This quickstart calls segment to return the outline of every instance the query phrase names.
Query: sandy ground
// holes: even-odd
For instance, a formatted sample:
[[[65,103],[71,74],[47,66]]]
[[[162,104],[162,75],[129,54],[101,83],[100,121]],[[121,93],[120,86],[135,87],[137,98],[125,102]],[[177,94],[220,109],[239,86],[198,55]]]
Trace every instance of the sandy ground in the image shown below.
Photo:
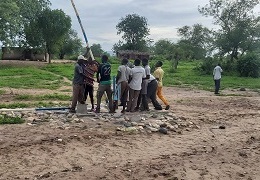
[[[183,119],[188,120],[196,124],[199,128],[184,129],[180,132],[172,132],[168,134],[137,132],[139,133],[125,133],[115,131],[109,122],[98,127],[92,126],[91,122],[86,121],[83,127],[74,126],[67,130],[50,128],[47,123],[38,126],[18,125],[0,125],[0,179],[42,179],[55,180],[60,179],[64,180],[71,179],[79,180],[104,179],[110,180],[119,179],[125,179],[144,180],[148,179],[187,180],[229,180],[260,180],[260,93],[248,91],[222,91],[222,94],[232,94],[232,96],[216,96],[209,92],[189,89],[169,88],[164,88],[164,92],[171,105],[170,111]],[[220,126],[226,128],[220,130]],[[61,142],[56,139],[62,138]]]

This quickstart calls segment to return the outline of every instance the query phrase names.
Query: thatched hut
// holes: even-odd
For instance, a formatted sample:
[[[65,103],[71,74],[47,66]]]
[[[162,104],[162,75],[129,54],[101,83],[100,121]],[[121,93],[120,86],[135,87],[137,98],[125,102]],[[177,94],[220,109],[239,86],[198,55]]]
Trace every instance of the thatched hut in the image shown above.
[[[143,58],[149,59],[150,55],[150,53],[146,52],[141,52],[130,50],[118,50],[116,54],[119,59],[127,58],[128,59],[145,59]]]

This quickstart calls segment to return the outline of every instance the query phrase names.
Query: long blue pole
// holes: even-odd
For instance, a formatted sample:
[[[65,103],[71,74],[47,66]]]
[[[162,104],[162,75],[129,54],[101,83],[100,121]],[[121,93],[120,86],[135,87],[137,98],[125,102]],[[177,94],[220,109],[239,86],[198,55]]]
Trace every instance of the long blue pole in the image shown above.
[[[77,17],[79,23],[84,37],[86,44],[87,47],[89,47],[89,45],[87,37],[84,29],[80,18],[79,15],[78,11],[77,10],[73,0],[71,0],[71,2]],[[94,57],[92,52],[90,48],[89,52],[92,59],[94,60]]]

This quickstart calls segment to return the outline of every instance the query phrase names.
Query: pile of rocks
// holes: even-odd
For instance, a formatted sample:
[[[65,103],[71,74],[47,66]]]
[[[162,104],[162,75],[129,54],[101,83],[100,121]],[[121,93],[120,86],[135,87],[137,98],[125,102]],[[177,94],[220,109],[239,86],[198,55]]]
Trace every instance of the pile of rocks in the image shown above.
[[[106,113],[101,113],[97,114],[93,112],[88,112],[84,114],[72,114],[67,111],[14,111],[16,110],[8,112],[2,111],[0,114],[4,114],[13,117],[19,117],[24,119],[27,125],[31,126],[38,125],[46,124],[53,128],[68,129],[74,126],[79,126],[83,127],[90,124],[99,125],[103,125],[104,129],[108,123],[114,126],[116,131],[131,132],[158,132],[166,134],[170,131],[180,133],[184,130],[189,131],[193,128],[198,128],[200,127],[184,117],[179,117],[175,114],[170,112],[164,111],[151,111],[143,113],[129,113],[125,114],[119,113],[112,114]]]

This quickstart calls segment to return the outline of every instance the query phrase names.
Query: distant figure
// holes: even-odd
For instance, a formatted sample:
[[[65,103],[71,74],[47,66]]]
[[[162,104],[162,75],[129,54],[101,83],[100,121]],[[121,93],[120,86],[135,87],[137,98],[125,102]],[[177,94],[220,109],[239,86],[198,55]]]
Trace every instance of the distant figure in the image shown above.
[[[73,94],[71,107],[69,112],[74,113],[76,113],[76,111],[75,109],[77,105],[77,102],[81,102],[79,103],[84,104],[83,98],[84,88],[84,81],[85,77],[83,67],[84,61],[87,61],[83,55],[79,55],[78,57],[77,64],[76,62],[74,70],[73,87]]]
[[[128,59],[123,59],[122,61],[122,65],[119,66],[118,69],[117,77],[116,78],[117,86],[120,87],[121,91],[120,96],[121,103],[123,107],[123,110],[120,112],[124,113],[125,112],[126,104],[128,97],[129,88],[128,83],[130,75],[131,69],[127,66],[128,62]]]
[[[220,68],[220,64],[219,64],[214,68],[213,73],[213,77],[215,84],[215,94],[219,94],[220,85],[221,75],[222,71],[223,71],[221,67]]]
[[[99,65],[97,75],[97,81],[99,84],[99,86],[97,92],[97,104],[96,111],[94,112],[99,113],[100,111],[100,109],[101,99],[104,93],[105,92],[106,92],[109,103],[109,113],[113,113],[114,112],[113,109],[112,92],[111,85],[111,66],[108,62],[108,57],[107,55],[103,55],[101,59],[102,59],[102,64]]]
[[[89,57],[85,64],[84,69],[84,73],[86,77],[84,82],[85,86],[84,95],[84,102],[86,102],[88,95],[89,95],[91,103],[92,108],[91,111],[94,111],[94,94],[93,96],[94,88],[94,74],[97,72],[98,68],[98,62],[94,60],[93,61],[91,57]]]
[[[129,92],[129,101],[127,105],[127,112],[135,112],[135,107],[137,106],[137,102],[140,92],[142,83],[142,79],[146,77],[145,71],[143,67],[141,65],[141,61],[140,59],[136,59],[134,62],[135,67],[131,69],[130,75]]]
[[[168,102],[165,98],[162,93],[163,84],[163,80],[164,72],[162,68],[161,68],[163,64],[162,61],[158,61],[155,66],[156,68],[155,72],[154,70],[154,75],[156,79],[158,82],[157,92],[157,96],[162,100],[166,107],[165,110],[169,110],[170,106]]]

